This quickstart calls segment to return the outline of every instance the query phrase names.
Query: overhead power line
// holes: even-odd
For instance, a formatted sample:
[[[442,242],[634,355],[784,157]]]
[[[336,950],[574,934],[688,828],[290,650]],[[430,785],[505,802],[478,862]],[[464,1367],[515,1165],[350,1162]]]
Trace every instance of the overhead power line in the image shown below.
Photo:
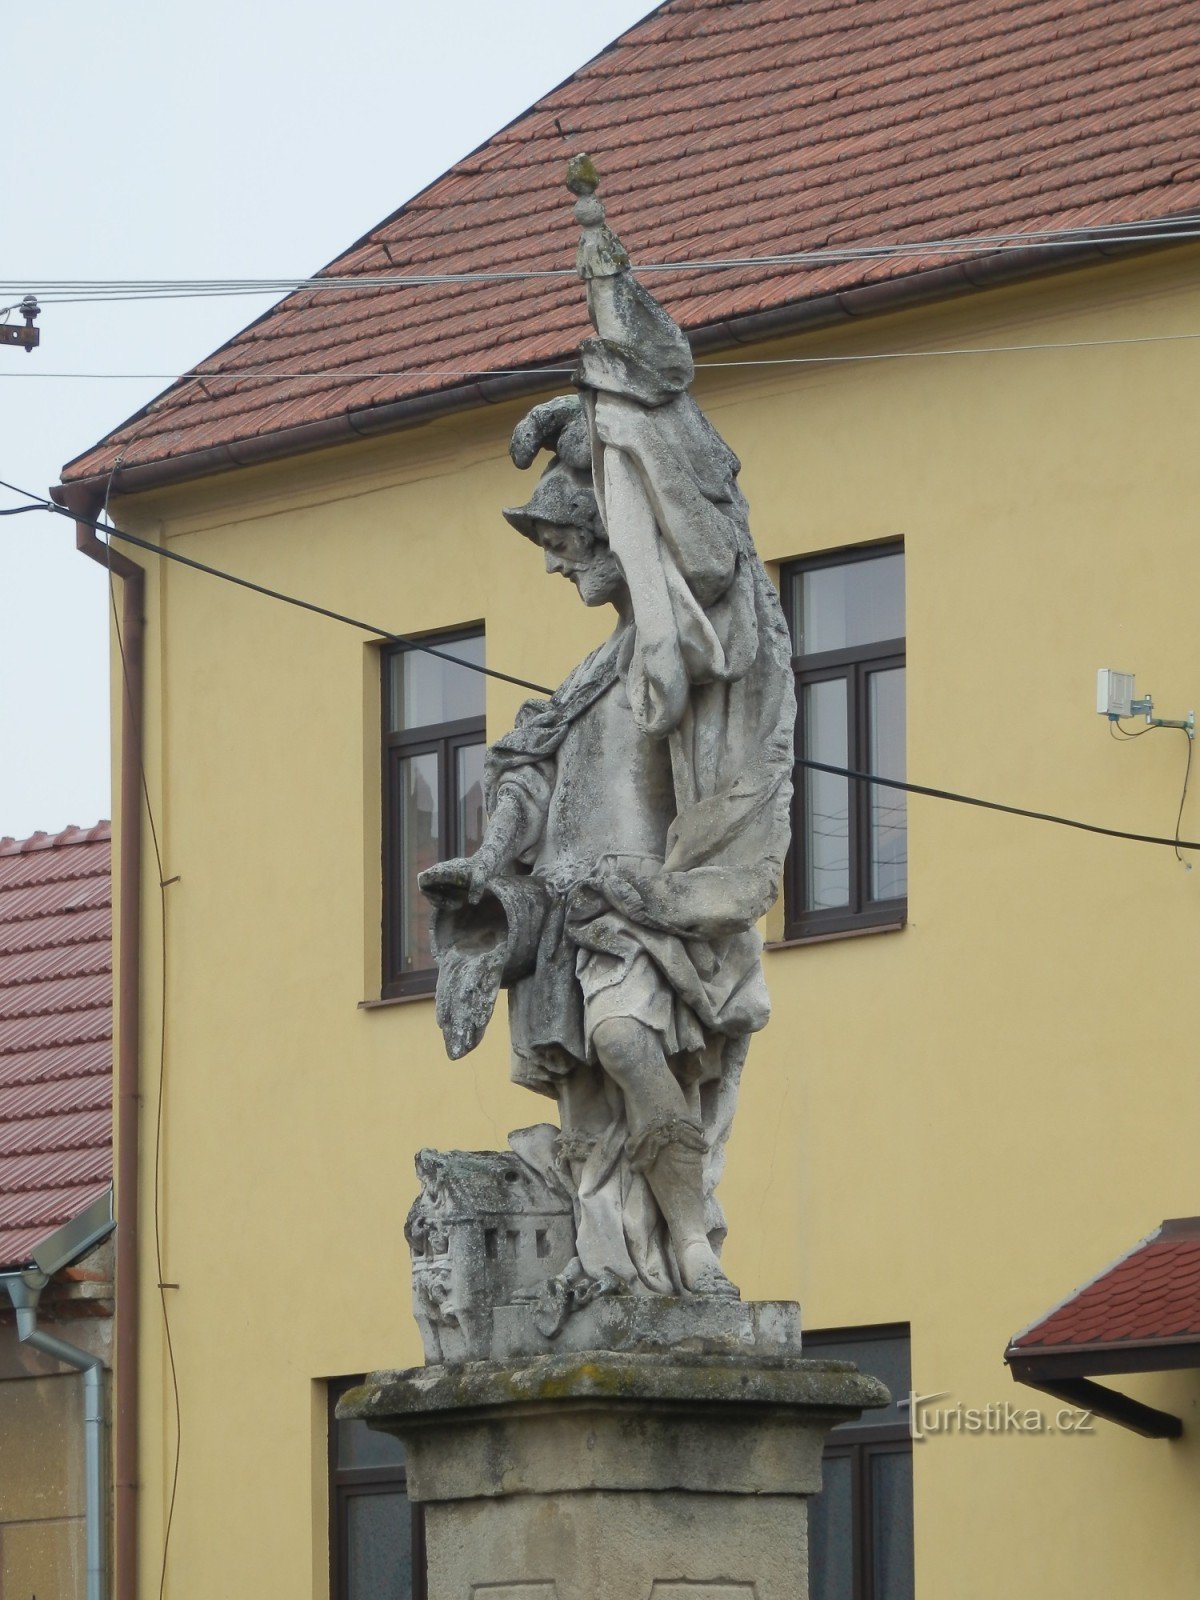
[[[369,368],[281,369],[262,365],[186,372],[79,372],[25,369],[0,370],[0,377],[85,380],[180,381],[199,386],[252,379],[283,381],[357,382],[392,378],[463,379],[514,376],[572,377],[577,368],[563,365],[529,366],[496,368]],[[696,371],[847,364],[929,358],[966,357],[1030,352],[1094,349],[1200,341],[1200,330],[1085,340],[1044,341],[1010,344],[880,351],[809,356],[699,360]]]
[[[545,686],[473,662],[420,640],[399,634],[332,609],[258,583],[118,529],[110,523],[83,517],[0,478],[0,486],[25,497],[34,504],[17,509],[40,509],[88,526],[110,538],[115,537],[142,550],[262,595],[344,624],[392,643],[442,659],[473,672],[547,695],[553,692]]]
[[[551,688],[456,657],[451,653],[318,604],[253,581],[123,531],[109,523],[83,517],[0,478],[0,485],[31,503],[13,510],[40,509],[89,527],[111,539],[116,538],[139,549],[267,597],[347,625],[381,639],[429,654],[476,672],[548,696],[554,692]],[[1200,841],[1145,834],[1107,827],[1051,813],[980,798],[955,791],[866,772],[801,756],[796,758],[797,766],[872,785],[1039,821],[1110,838],[1171,848],[1177,851],[1200,851]]]
[[[1200,850],[1200,841],[1186,841],[1172,837],[1143,834],[1106,827],[1059,815],[970,796],[962,793],[868,773],[803,757],[796,757],[796,764],[805,768],[866,783],[874,786],[893,789],[1062,826],[1099,835],[1128,841],[1169,847],[1178,850]]]
[[[1065,245],[1090,246],[1123,245],[1200,239],[1200,213],[1086,227],[997,232],[968,236],[827,246],[790,252],[633,263],[636,273],[717,272],[815,266],[914,257],[1057,249]],[[43,304],[255,295],[272,296],[302,291],[336,292],[466,284],[573,279],[576,269],[567,266],[554,268],[521,267],[463,272],[399,272],[259,278],[0,279],[0,294],[34,292]]]

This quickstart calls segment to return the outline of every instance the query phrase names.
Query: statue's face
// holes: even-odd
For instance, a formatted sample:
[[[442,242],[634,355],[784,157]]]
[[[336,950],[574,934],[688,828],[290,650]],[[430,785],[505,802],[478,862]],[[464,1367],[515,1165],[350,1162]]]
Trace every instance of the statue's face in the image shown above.
[[[574,526],[536,523],[538,540],[543,549],[547,573],[562,575],[573,583],[585,605],[593,607],[616,602],[626,586],[620,566],[606,541],[594,539],[584,530]]]

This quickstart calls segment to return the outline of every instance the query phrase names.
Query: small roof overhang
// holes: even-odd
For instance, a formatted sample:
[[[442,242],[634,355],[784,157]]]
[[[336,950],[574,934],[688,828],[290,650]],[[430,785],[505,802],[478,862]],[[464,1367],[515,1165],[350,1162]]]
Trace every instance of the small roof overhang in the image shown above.
[[[48,1278],[74,1262],[104,1240],[115,1228],[113,1209],[113,1190],[111,1182],[104,1191],[67,1222],[45,1234],[17,1257],[0,1260],[0,1276],[17,1275],[30,1271],[39,1273]]]
[[[1004,1354],[1014,1379],[1152,1438],[1178,1438],[1183,1431],[1180,1419],[1094,1381],[1096,1376],[1200,1368],[1200,1217],[1170,1219],[1031,1325],[1013,1336]]]

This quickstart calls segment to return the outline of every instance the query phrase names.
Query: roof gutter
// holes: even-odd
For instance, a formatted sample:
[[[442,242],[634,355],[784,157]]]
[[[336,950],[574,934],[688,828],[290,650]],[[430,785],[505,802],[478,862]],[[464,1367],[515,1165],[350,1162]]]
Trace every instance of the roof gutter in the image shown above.
[[[98,539],[87,521],[76,521],[76,547],[122,581],[123,694],[121,715],[118,830],[117,1033],[114,1201],[116,1217],[113,1467],[114,1491],[113,1600],[135,1600],[137,1591],[138,1379],[140,1321],[138,1255],[139,1171],[143,716],[144,704],[145,568]],[[53,499],[78,518],[97,519],[106,495],[93,486],[77,484],[51,489]]]
[[[1097,263],[1120,256],[1164,248],[1171,241],[1147,242],[1077,243],[1000,252],[829,295],[804,300],[687,330],[694,354],[710,354],[744,345],[845,324],[856,320]],[[426,423],[436,418],[490,404],[500,404],[541,392],[551,386],[543,369],[488,378],[213,447],[139,465],[119,465],[111,472],[74,480],[54,496],[69,492],[132,494],[146,492]]]

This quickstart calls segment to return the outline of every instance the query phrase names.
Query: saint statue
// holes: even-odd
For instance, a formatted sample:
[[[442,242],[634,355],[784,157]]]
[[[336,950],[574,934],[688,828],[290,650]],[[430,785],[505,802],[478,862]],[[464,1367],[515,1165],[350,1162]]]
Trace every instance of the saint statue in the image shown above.
[[[534,407],[513,433],[511,457],[523,469],[545,450],[551,458],[526,505],[503,512],[510,525],[543,550],[546,570],[573,583],[584,606],[613,608],[614,632],[545,700],[529,700],[486,756],[487,831],[477,854],[425,870],[419,884],[437,908],[438,1018],[453,1058],[478,1044],[501,986],[507,989],[514,1080],[558,1102],[551,1163],[575,1210],[575,1258],[547,1289],[564,1314],[599,1293],[738,1296],[717,1259],[726,1229],[714,1197],[750,1037],[769,1020],[757,922],[777,898],[788,841],[795,711],[790,642],[778,599],[752,544],[737,460],[689,395],[694,368],[686,336],[632,274],[626,254],[606,223],[591,160],[577,156],[567,175],[582,233],[577,262],[595,335],[582,343],[574,394]]]

